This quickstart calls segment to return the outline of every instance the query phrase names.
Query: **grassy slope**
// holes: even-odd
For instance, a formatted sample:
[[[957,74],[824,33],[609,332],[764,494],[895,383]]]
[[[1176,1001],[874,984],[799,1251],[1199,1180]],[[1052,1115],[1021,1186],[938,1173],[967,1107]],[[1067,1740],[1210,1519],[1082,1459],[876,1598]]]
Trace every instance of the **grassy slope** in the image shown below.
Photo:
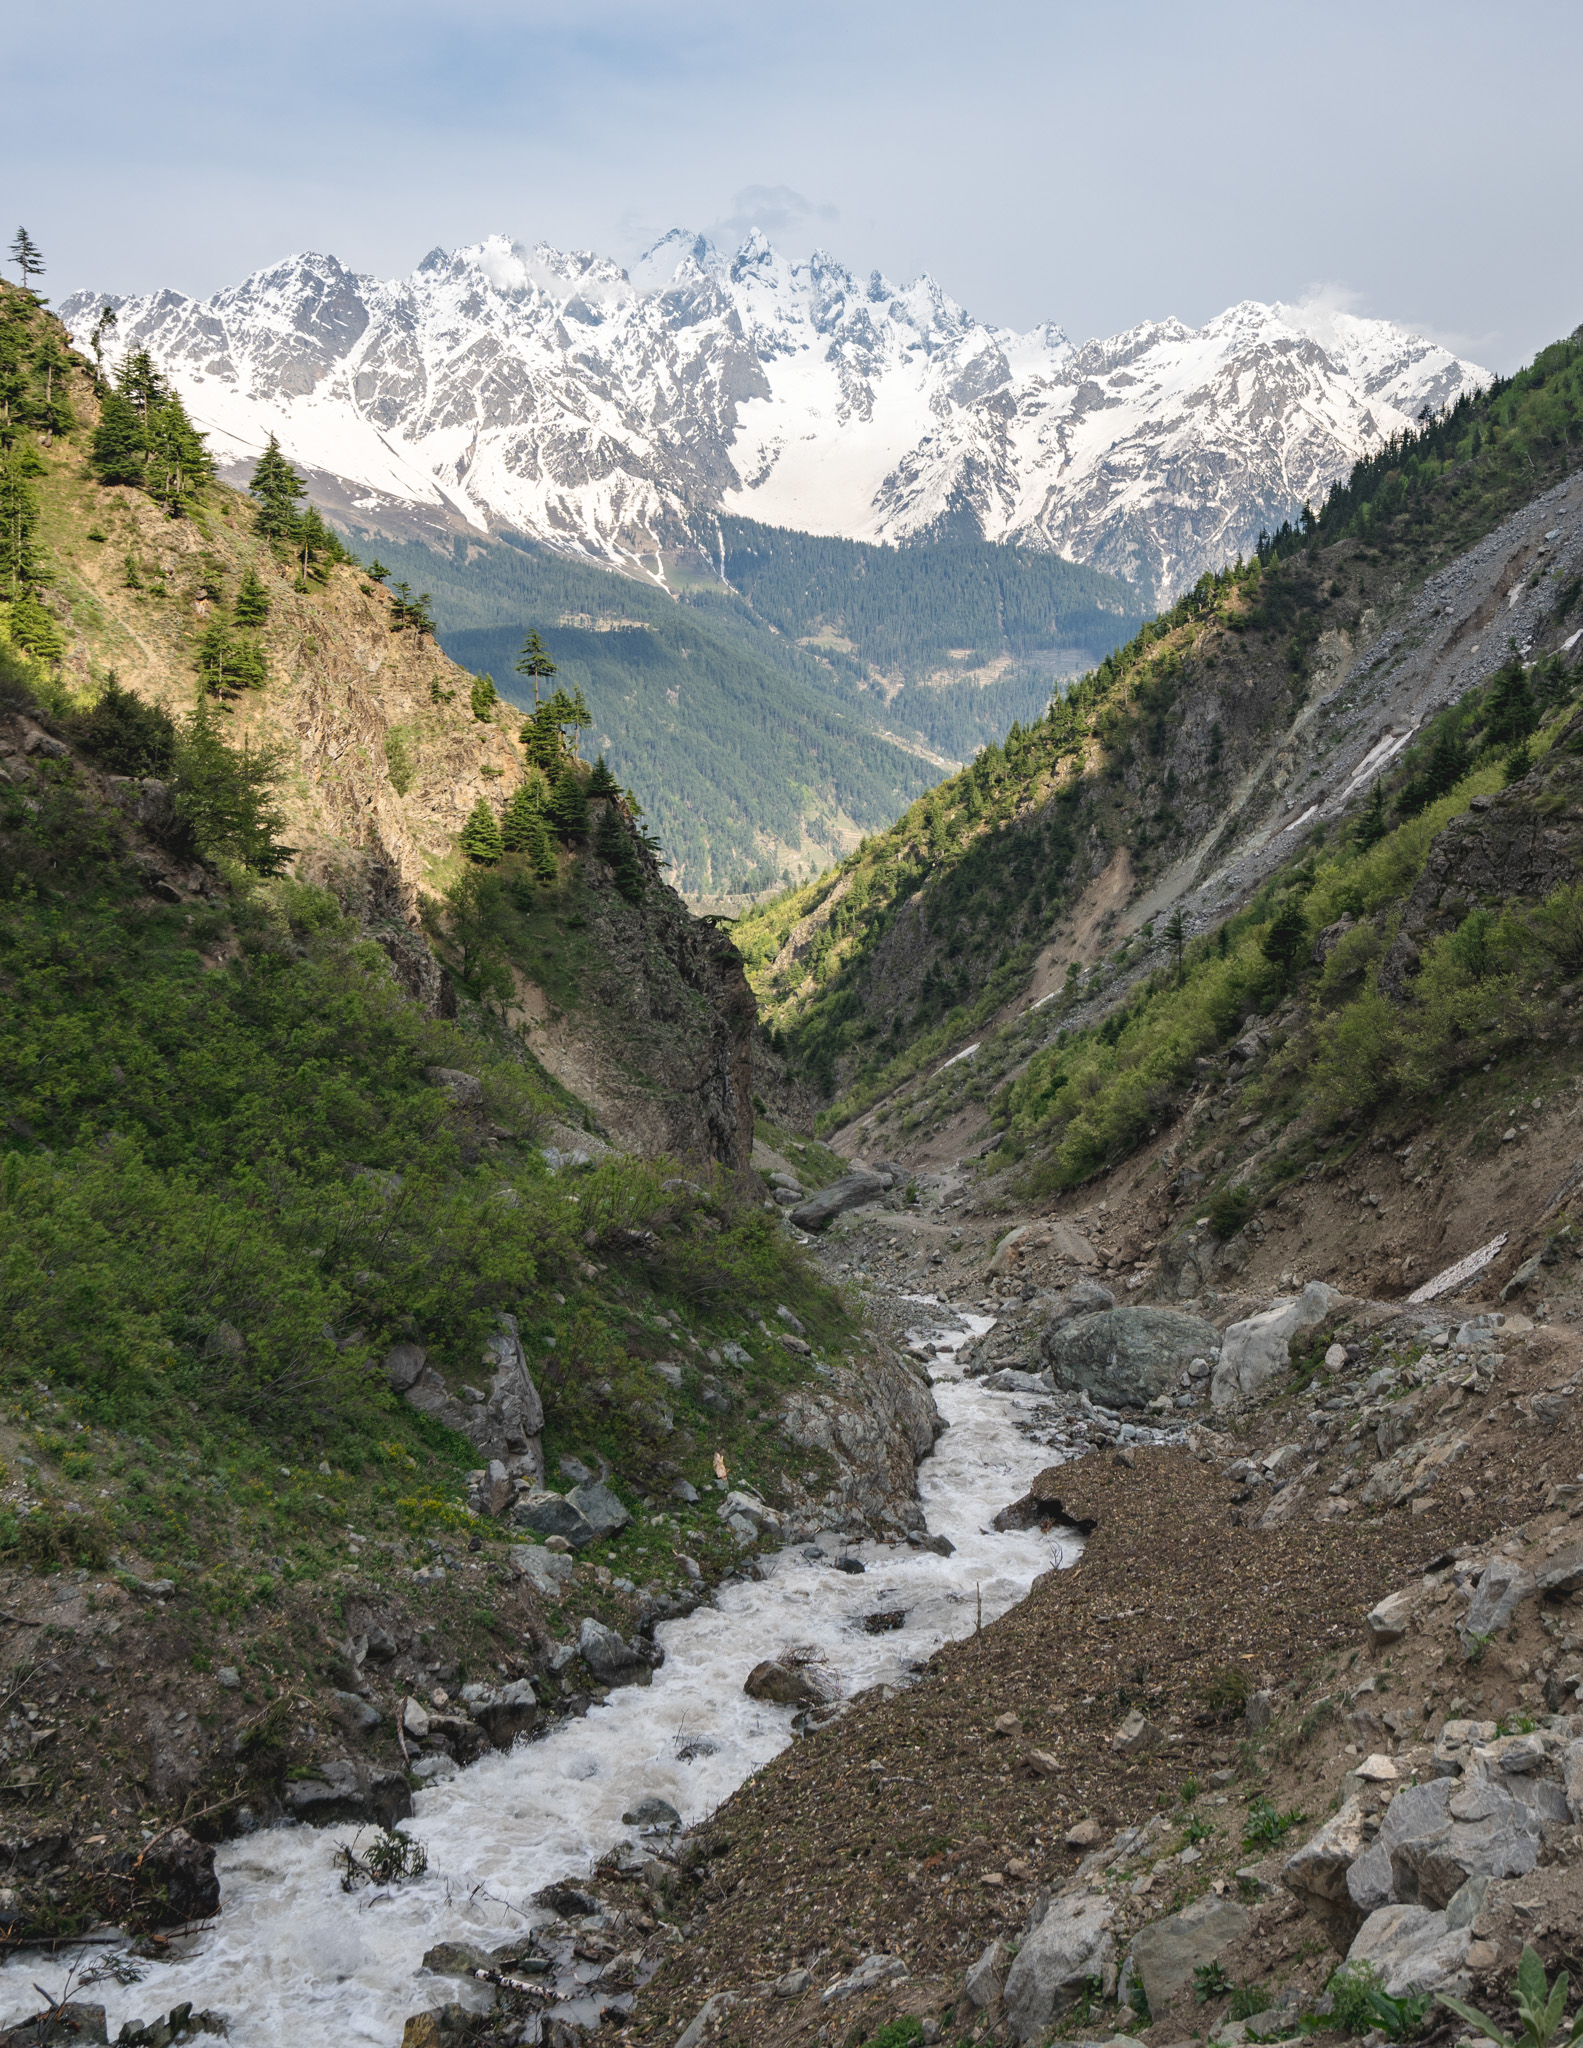
[[[1083,681],[1034,728],[985,753],[814,884],[757,907],[736,929],[762,1002],[803,1072],[825,1090],[837,1122],[910,1080],[952,1043],[982,1026],[1021,985],[1049,929],[1118,848],[1126,848],[1134,886],[1166,866],[1212,825],[1239,772],[1310,691],[1312,675],[1372,610],[1465,548],[1571,465],[1583,402],[1583,348],[1572,342],[1545,352],[1527,373],[1468,403],[1418,442],[1363,465],[1311,536],[1283,535],[1266,559],[1207,580]]]
[[[107,1563],[176,1582],[179,1619],[128,1622],[124,1672],[94,1681],[70,1630],[38,1638],[85,1697],[158,1667],[160,1686],[229,1662],[248,1670],[251,1707],[272,1716],[268,1743],[244,1754],[218,1740],[235,1701],[214,1698],[215,1745],[181,1792],[194,1805],[253,1773],[266,1792],[294,1762],[321,1753],[347,1597],[396,1602],[448,1673],[505,1670],[523,1629],[543,1628],[501,1571],[503,1543],[463,1505],[473,1446],[394,1398],[377,1366],[391,1342],[417,1338],[454,1391],[479,1375],[482,1341],[504,1309],[518,1316],[546,1405],[546,1456],[604,1460],[633,1506],[684,1476],[711,1484],[716,1454],[770,1497],[787,1484],[775,1420],[781,1395],[813,1373],[757,1328],[783,1302],[796,1307],[819,1354],[853,1341],[854,1325],[759,1205],[727,1181],[679,1181],[667,1164],[620,1157],[552,1175],[537,1136],[568,1104],[516,1045],[464,1000],[462,1023],[437,1022],[400,994],[385,956],[325,893],[299,884],[210,876],[207,894],[168,904],[148,894],[149,845],[113,806],[89,758],[23,756],[28,725],[71,734],[75,676],[22,657],[0,637],[0,705],[8,778],[0,781],[0,1002],[8,1019],[0,1050],[0,1564],[12,1603],[34,1599],[32,1573],[76,1570],[91,1607],[121,1600]],[[132,1749],[100,1750],[97,1718],[80,1718],[31,1781],[34,1812],[115,1832],[174,1794]],[[685,1548],[710,1572],[737,1552],[708,1507],[666,1502],[603,1548],[606,1561],[655,1593],[688,1585],[674,1553]],[[704,1409],[699,1384],[661,1389],[647,1361],[736,1338],[753,1363],[723,1370],[731,1412]],[[637,1616],[605,1575],[579,1575],[576,1604],[631,1629]],[[461,1112],[424,1077],[428,1066],[459,1067],[483,1080],[482,1107]],[[410,1569],[444,1549],[479,1599],[413,1585]],[[676,1424],[662,1439],[634,1412],[659,1390]],[[81,440],[53,447],[56,467],[81,462]],[[335,588],[315,600],[333,628]]]

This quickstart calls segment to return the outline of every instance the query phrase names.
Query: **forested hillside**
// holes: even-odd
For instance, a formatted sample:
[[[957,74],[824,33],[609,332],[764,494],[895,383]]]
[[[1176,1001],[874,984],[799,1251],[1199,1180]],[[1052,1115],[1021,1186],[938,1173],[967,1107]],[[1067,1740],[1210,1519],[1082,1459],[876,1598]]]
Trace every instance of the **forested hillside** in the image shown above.
[[[1255,558],[1209,578],[1076,685],[1044,715],[918,801],[898,822],[811,885],[760,907],[736,929],[768,1016],[800,1068],[826,1092],[835,1122],[860,1111],[989,1022],[1024,989],[1051,934],[1103,871],[1117,884],[1108,922],[1209,836],[1222,859],[1291,769],[1274,741],[1335,681],[1405,593],[1572,467],[1583,439],[1583,344],[1575,337],[1357,469],[1320,512],[1263,539]],[[1500,716],[1478,750],[1481,713],[1470,712],[1468,752],[1419,739],[1392,800],[1405,817],[1440,799],[1509,738]],[[1576,577],[1547,598],[1557,629],[1579,604]],[[1037,1031],[1058,1029],[1059,1007],[1044,1008]],[[1370,828],[1379,838],[1397,822],[1389,811]],[[1080,995],[1074,963],[1068,996]]]
[[[449,554],[406,543],[370,542],[397,578],[430,595],[439,640],[462,665],[491,675],[510,702],[530,701],[510,670],[525,630],[532,627],[594,713],[596,737],[622,779],[641,789],[680,886],[690,892],[759,892],[822,861],[896,814],[940,769],[1043,710],[1056,683],[1133,631],[1140,613],[1135,593],[1114,579],[1060,560],[976,543],[867,548],[725,520],[720,530],[727,587],[700,557],[666,563],[675,594],[526,542],[455,540]]]

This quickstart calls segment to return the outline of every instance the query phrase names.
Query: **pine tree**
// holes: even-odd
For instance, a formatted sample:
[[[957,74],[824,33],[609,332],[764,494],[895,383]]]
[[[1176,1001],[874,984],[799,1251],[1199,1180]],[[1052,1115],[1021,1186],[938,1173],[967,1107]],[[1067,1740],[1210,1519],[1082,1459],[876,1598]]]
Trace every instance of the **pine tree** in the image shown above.
[[[1163,935],[1175,957],[1178,987],[1185,981],[1185,946],[1187,935],[1187,925],[1181,908],[1178,904],[1167,924]]]
[[[197,670],[205,689],[212,694],[234,693],[239,686],[233,664],[233,642],[229,618],[222,607],[216,606],[200,639],[197,654]]]
[[[565,761],[553,786],[547,809],[548,822],[561,837],[572,838],[584,836],[588,828],[588,808],[584,785],[570,761]]]
[[[515,664],[516,672],[530,678],[533,684],[535,712],[540,707],[540,684],[557,673],[557,666],[543,647],[537,630],[530,630],[527,635]]]
[[[636,902],[643,894],[647,879],[631,833],[622,820],[614,798],[603,803],[594,841],[595,852],[610,869],[617,888],[628,901]]]
[[[104,376],[103,358],[106,341],[118,324],[118,318],[114,309],[107,303],[102,305],[90,334],[90,344],[94,353],[96,380],[102,384]]]
[[[483,866],[494,866],[501,858],[504,851],[500,826],[493,811],[485,799],[480,796],[464,824],[460,838],[462,850],[472,862]]]
[[[392,572],[376,558],[369,564],[367,572],[371,580],[378,584],[383,585]]]
[[[232,643],[231,664],[235,686],[240,689],[264,689],[268,682],[267,661],[262,647],[255,636],[240,636]]]
[[[10,248],[10,259],[19,269],[23,290],[30,290],[32,277],[44,275],[45,266],[39,249],[23,227],[19,226]]]
[[[519,735],[530,762],[547,776],[557,775],[564,752],[564,745],[559,724],[553,714],[554,699],[538,708],[531,719],[525,722]]]
[[[491,675],[486,673],[474,676],[471,691],[471,706],[474,718],[480,722],[492,722],[492,713],[499,698]]]
[[[1306,920],[1300,903],[1289,897],[1280,907],[1261,940],[1261,951],[1266,959],[1281,969],[1283,982],[1289,985],[1298,959],[1307,942]]]
[[[1369,799],[1354,829],[1355,844],[1365,852],[1385,837],[1390,828],[1386,807],[1383,781],[1377,779],[1372,787]]]
[[[272,602],[254,566],[249,565],[238,588],[233,608],[234,616],[238,624],[247,628],[258,628],[267,621]]]
[[[35,541],[40,512],[38,493],[32,484],[26,448],[20,446],[0,453],[0,588],[12,601],[28,595],[44,576],[45,566]]]
[[[169,392],[149,407],[144,430],[148,453],[143,487],[172,514],[179,514],[184,498],[199,491],[214,476],[214,465],[203,434],[194,427],[178,394]]]
[[[306,496],[306,489],[300,478],[282,454],[277,437],[272,433],[248,485],[249,493],[257,502],[256,522],[258,530],[272,540],[282,542],[291,538],[295,528],[297,502]]]
[[[90,462],[97,480],[107,486],[140,486],[143,480],[147,444],[142,421],[131,399],[123,391],[112,389],[103,393],[99,420],[94,433]]]
[[[605,756],[601,753],[593,767],[587,787],[587,793],[590,798],[612,798],[619,795],[619,786],[608,767]]]
[[[1485,705],[1485,738],[1494,745],[1511,747],[1524,741],[1538,728],[1539,716],[1520,655],[1514,654],[1492,679]]]
[[[501,834],[504,851],[508,853],[528,852],[534,846],[536,836],[544,832],[544,819],[539,789],[532,780],[526,780],[517,788],[507,806],[501,821]]]

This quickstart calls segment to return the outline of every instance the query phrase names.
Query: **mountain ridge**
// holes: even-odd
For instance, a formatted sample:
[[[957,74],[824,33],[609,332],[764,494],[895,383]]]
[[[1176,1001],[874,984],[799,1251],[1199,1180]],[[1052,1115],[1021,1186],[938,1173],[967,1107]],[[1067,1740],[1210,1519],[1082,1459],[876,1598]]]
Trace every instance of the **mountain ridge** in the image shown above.
[[[719,513],[847,539],[904,543],[949,534],[1046,548],[1168,594],[1223,564],[1418,417],[1488,379],[1479,367],[1391,324],[1325,308],[1238,304],[1197,330],[1171,319],[1075,346],[1053,322],[1019,334],[974,319],[926,274],[902,288],[873,271],[865,282],[825,252],[789,262],[757,230],[730,256],[690,231],[672,230],[627,271],[606,258],[493,237],[450,253],[434,249],[408,278],[381,282],[318,253],[293,256],[200,303],[168,289],[133,298],[76,292],[62,310],[79,341],[102,303],[118,311],[117,344],[146,347],[162,362],[226,463],[246,460],[275,431],[329,512],[421,538],[504,528],[667,580],[667,550],[711,559]]]

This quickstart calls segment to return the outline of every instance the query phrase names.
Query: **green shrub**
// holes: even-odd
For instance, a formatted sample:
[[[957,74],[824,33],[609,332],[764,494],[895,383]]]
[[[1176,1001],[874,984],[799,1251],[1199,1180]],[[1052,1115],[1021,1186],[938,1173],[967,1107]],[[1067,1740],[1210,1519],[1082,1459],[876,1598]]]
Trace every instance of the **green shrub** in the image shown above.
[[[1253,1215],[1257,1205],[1253,1189],[1245,1185],[1218,1189],[1211,1197],[1206,1207],[1211,1229],[1217,1239],[1224,1241],[1236,1235]]]
[[[1266,1795],[1259,1795],[1250,1803],[1243,1833],[1244,1846],[1274,1846],[1283,1841],[1290,1830],[1308,1818],[1304,1811],[1295,1809],[1279,1812]]]
[[[1393,2040],[1404,2041],[1420,2032],[1432,2001],[1427,1994],[1393,1998],[1384,1991],[1382,1975],[1377,1966],[1368,1962],[1345,1965],[1334,1973],[1327,1986],[1333,2004],[1329,2023],[1335,2031],[1358,2036],[1378,2029]]]

